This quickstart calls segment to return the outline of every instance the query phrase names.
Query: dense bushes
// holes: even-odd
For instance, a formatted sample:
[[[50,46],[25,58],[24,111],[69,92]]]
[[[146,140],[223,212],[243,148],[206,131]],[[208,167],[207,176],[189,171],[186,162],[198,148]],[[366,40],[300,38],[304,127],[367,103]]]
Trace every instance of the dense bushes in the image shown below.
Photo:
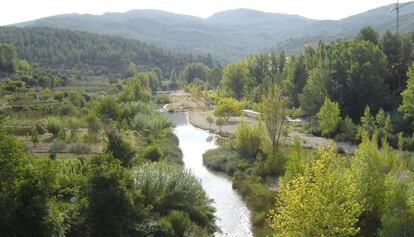
[[[207,167],[213,170],[218,171],[224,172],[231,175],[235,172],[238,161],[235,159],[239,159],[238,154],[235,152],[225,148],[220,148],[216,149],[210,150],[203,154],[203,164]]]
[[[144,197],[143,204],[146,206],[152,206],[153,210],[163,215],[167,215],[167,220],[163,218],[164,222],[171,218],[171,211],[174,210],[187,213],[190,221],[200,229],[204,229],[210,233],[214,233],[217,229],[214,223],[214,210],[210,205],[210,201],[207,197],[199,182],[192,174],[187,171],[183,171],[182,168],[174,165],[168,165],[164,163],[153,163],[146,164],[138,168],[135,172],[134,178],[138,191],[139,189]],[[170,224],[174,226],[171,219]]]

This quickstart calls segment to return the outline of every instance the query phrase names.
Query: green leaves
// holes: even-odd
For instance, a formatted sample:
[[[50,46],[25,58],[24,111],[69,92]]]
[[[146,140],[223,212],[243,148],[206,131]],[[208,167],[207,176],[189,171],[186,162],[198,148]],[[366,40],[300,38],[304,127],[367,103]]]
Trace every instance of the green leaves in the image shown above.
[[[399,111],[403,112],[405,117],[408,118],[414,118],[414,62],[407,73],[408,78],[408,80],[406,89],[401,93],[402,99],[403,99],[402,103],[399,108]]]
[[[220,99],[217,104],[214,111],[214,115],[218,117],[222,117],[225,121],[226,122],[228,121],[230,117],[237,116],[241,115],[241,106],[240,102],[233,98],[227,97]]]
[[[351,178],[348,174],[336,171],[337,166],[341,167],[337,160],[338,158],[335,151],[335,147],[331,144],[328,149],[320,149],[316,160],[306,166],[303,174],[299,174],[291,180],[285,183],[281,183],[276,200],[276,209],[270,213],[270,225],[275,231],[275,236],[341,236],[346,237],[355,235],[358,231],[356,224],[362,209],[361,203],[357,198],[358,191],[356,186]]]
[[[330,134],[334,132],[337,128],[341,119],[340,114],[339,104],[330,100],[326,97],[324,103],[319,112],[316,116],[318,124],[319,127],[323,136],[329,135]]]

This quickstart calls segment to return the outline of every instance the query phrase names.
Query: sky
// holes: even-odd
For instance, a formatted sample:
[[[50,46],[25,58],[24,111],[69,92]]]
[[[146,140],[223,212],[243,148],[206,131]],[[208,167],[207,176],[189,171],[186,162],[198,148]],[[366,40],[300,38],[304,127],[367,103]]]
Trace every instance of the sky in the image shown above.
[[[71,13],[90,14],[102,14],[106,12],[124,12],[133,9],[156,9],[168,11],[176,13],[192,15],[206,18],[216,12],[238,8],[249,8],[269,12],[295,14],[314,19],[339,19],[375,8],[384,5],[395,3],[396,0],[8,0],[4,0],[0,9],[0,25],[4,25],[21,22],[54,15]]]

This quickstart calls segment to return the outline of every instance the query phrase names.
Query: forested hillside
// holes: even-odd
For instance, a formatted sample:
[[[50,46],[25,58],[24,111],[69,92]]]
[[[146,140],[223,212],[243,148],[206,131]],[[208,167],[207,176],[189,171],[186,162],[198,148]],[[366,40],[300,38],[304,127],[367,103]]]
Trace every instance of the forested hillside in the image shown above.
[[[177,54],[170,51],[134,40],[111,36],[106,36],[84,32],[65,30],[42,28],[32,28],[0,27],[0,43],[9,43],[14,45],[20,58],[27,60],[30,62],[55,69],[71,70],[78,71],[84,74],[123,74],[127,73],[129,62],[138,65],[139,70],[147,70],[155,68],[160,68],[167,76],[174,68],[177,70],[183,69],[186,64],[195,61],[200,61],[211,65],[211,58],[205,57],[196,57],[186,54]]]
[[[140,40],[184,53],[203,54],[211,53],[216,58],[224,62],[228,62],[240,59],[249,54],[255,54],[273,48],[283,50],[289,54],[297,52],[305,45],[311,43],[317,43],[319,39],[330,40],[355,37],[361,27],[372,26],[382,34],[389,30],[395,30],[395,13],[388,11],[395,5],[388,5],[339,20],[314,20],[295,15],[269,13],[247,9],[238,9],[219,12],[206,19],[154,10],[134,10],[123,13],[106,13],[102,15],[83,15],[77,14],[59,15],[22,23],[15,25],[23,27],[43,27],[73,29],[105,34],[115,35]],[[401,31],[409,31],[414,29],[414,5],[401,8]]]

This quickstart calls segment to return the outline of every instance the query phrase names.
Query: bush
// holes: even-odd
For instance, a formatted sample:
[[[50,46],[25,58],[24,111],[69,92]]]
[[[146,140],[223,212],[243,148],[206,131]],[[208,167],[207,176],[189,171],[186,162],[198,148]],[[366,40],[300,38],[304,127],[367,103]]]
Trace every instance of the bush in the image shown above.
[[[340,121],[339,126],[339,133],[336,137],[337,140],[350,141],[354,140],[356,135],[357,127],[353,122],[351,118],[347,116],[346,118]]]
[[[49,149],[49,153],[50,153],[52,157],[53,154],[55,159],[56,155],[56,154],[64,150],[65,148],[65,143],[62,142],[58,140],[54,140],[51,145]]]
[[[237,153],[232,150],[228,148],[219,148],[215,149],[209,150],[203,154],[203,164],[210,169],[214,170],[215,171],[224,172],[230,175],[231,175],[235,172],[237,163],[238,155]]]
[[[259,124],[255,126],[250,126],[246,124],[246,123],[242,121],[237,128],[234,135],[234,148],[238,151],[240,155],[248,159],[253,160],[255,159],[259,151],[263,137],[262,130]]]
[[[87,144],[81,143],[76,143],[72,145],[69,150],[70,153],[79,154],[87,154],[91,153],[91,148]]]
[[[158,146],[154,145],[148,145],[144,150],[144,155],[143,155],[145,159],[151,160],[152,162],[159,161],[163,156],[163,154],[161,150]]]
[[[53,137],[57,138],[58,136],[62,136],[62,135],[64,132],[64,128],[60,119],[54,118],[47,118],[44,123],[46,128],[48,132],[53,134]]]
[[[140,191],[144,198],[143,203],[144,206],[152,206],[152,211],[163,213],[168,213],[173,210],[184,212],[189,214],[190,219],[200,227],[206,230],[211,234],[217,231],[217,227],[215,224],[214,209],[211,205],[210,201],[198,180],[191,172],[183,170],[181,166],[169,164],[161,162],[154,162],[145,164],[136,169],[134,180],[135,180],[136,189]]]
[[[165,104],[170,103],[170,98],[168,94],[164,94],[165,93],[161,94],[158,94],[155,99],[155,102],[159,104]]]
[[[414,151],[414,133],[411,137],[411,138],[409,137],[405,138],[404,141],[403,149],[409,151]]]
[[[3,127],[6,133],[13,135],[18,135],[16,136],[23,135],[27,135],[31,134],[32,128],[33,127],[27,126],[7,126]]]

